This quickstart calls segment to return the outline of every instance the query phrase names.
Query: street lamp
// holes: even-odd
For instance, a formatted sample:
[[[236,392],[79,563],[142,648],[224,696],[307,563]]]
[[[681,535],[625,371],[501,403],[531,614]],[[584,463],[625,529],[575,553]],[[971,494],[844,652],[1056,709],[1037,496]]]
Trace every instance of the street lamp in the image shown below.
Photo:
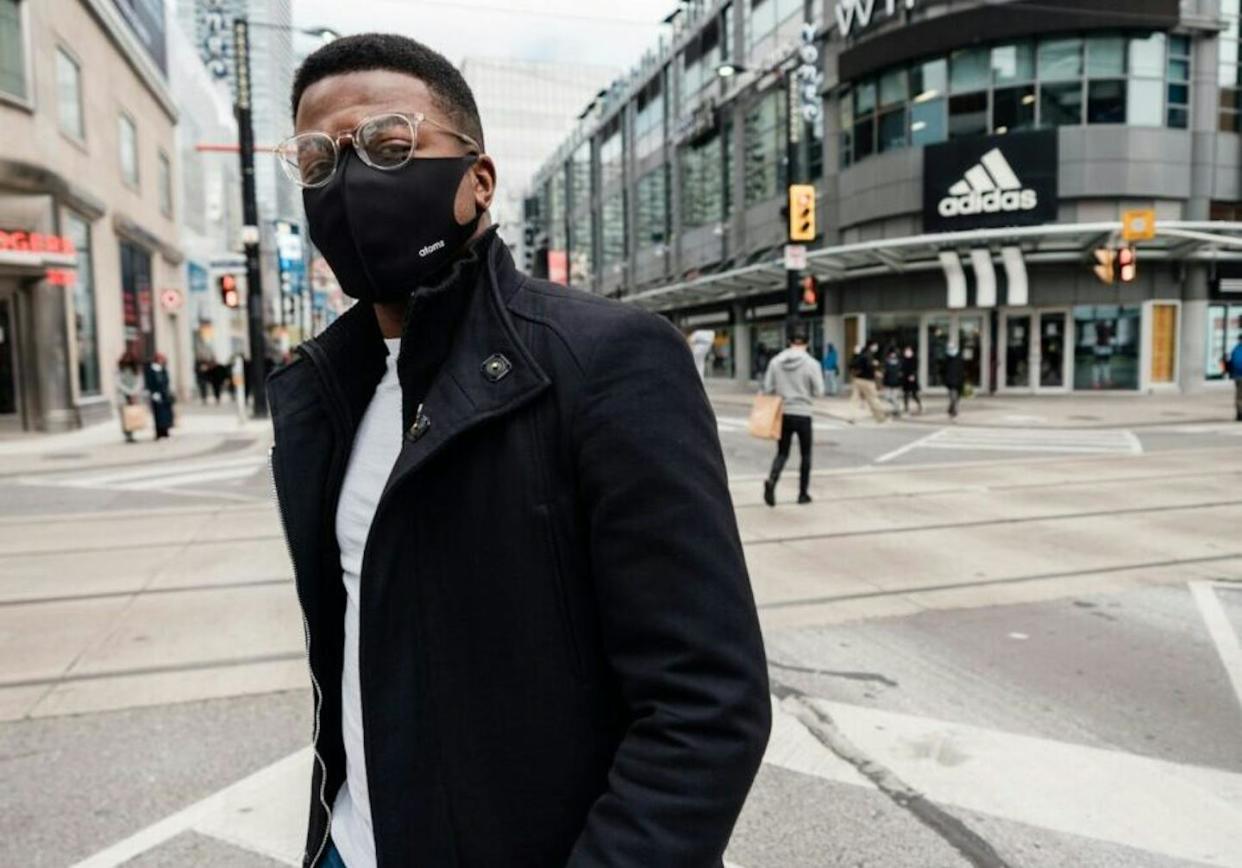
[[[749,71],[744,65],[730,61],[725,61],[718,65],[716,69],[717,76],[722,79],[728,79],[745,72]]]

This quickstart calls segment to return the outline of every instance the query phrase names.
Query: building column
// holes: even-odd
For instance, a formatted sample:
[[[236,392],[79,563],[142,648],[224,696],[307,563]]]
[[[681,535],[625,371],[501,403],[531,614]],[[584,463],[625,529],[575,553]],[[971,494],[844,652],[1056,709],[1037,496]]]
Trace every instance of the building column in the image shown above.
[[[1196,393],[1204,391],[1206,387],[1204,369],[1207,347],[1207,314],[1209,291],[1209,273],[1207,265],[1195,264],[1187,266],[1178,331],[1179,388],[1184,393]]]
[[[37,400],[38,411],[32,422],[35,429],[43,431],[63,431],[79,427],[70,384],[70,359],[67,340],[68,307],[65,288],[42,281],[30,284],[29,295],[32,311],[31,320],[31,355],[38,360],[32,371],[28,366],[23,378],[26,386],[33,386]]]
[[[733,310],[733,343],[735,366],[734,380],[739,383],[746,384],[750,382],[750,371],[752,362],[751,353],[750,325],[744,321],[746,306],[742,304],[735,304]]]

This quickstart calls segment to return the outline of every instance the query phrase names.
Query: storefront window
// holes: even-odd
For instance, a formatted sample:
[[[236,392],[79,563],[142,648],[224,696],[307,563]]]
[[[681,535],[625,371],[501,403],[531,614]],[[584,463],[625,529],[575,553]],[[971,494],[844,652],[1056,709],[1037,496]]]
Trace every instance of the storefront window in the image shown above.
[[[1066,324],[1066,314],[1053,312],[1040,314],[1040,387],[1045,388],[1063,388],[1065,384],[1064,379]]]
[[[1005,334],[1005,386],[1012,388],[1028,388],[1031,384],[1030,358],[1031,348],[1031,317],[1027,315],[1011,316],[1006,319]]]
[[[123,325],[126,349],[141,361],[149,361],[155,352],[151,271],[151,256],[144,248],[123,240],[120,244]]]
[[[72,240],[77,256],[77,265],[73,290],[73,317],[77,362],[77,376],[78,392],[80,396],[100,395],[101,385],[92,248],[89,223],[74,214],[67,214],[65,222],[66,235]]]
[[[1141,308],[1113,305],[1077,306],[1073,312],[1075,326],[1074,389],[1079,390],[1136,390],[1139,386],[1139,349],[1141,333]]]
[[[1242,304],[1213,304],[1208,307],[1207,340],[1207,350],[1204,371],[1205,377],[1210,380],[1218,380],[1227,378],[1225,360],[1234,347],[1242,338]]]

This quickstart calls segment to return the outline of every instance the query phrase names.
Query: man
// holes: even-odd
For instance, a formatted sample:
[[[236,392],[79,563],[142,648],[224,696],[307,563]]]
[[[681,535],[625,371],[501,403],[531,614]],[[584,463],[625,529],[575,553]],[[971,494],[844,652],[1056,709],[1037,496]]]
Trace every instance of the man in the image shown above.
[[[879,399],[877,382],[878,360],[878,344],[873,342],[870,346],[862,345],[858,346],[850,365],[853,393],[861,403],[870,409],[876,421],[882,423],[888,420],[888,412]]]
[[[1235,401],[1236,421],[1242,422],[1242,333],[1239,333],[1237,342],[1228,359],[1228,367],[1235,386]]]
[[[959,403],[962,391],[965,385],[965,371],[964,362],[956,345],[948,345],[947,350],[947,356],[943,363],[942,380],[948,392],[949,397],[948,414],[951,420],[955,420],[958,414]]]
[[[798,504],[808,504],[812,502],[809,490],[812,461],[813,399],[825,395],[821,365],[807,351],[808,338],[804,330],[796,330],[791,335],[790,346],[771,360],[764,375],[763,394],[780,396],[782,400],[781,436],[768,479],[764,483],[764,500],[769,507],[775,507],[775,489],[789,456],[793,436],[797,434],[801,456]]]
[[[715,344],[715,331],[708,329],[696,329],[690,333],[687,340],[690,347],[696,368],[702,382],[706,379],[707,372],[710,356]]]
[[[311,237],[356,305],[268,381],[275,432],[272,468],[304,617],[315,706],[315,753],[305,865],[356,868],[545,868],[549,866],[717,866],[764,750],[770,722],[765,660],[713,416],[682,335],[658,316],[518,274],[488,215],[497,177],[469,87],[444,57],[404,37],[370,34],[339,39],[309,56],[296,76],[292,98],[297,136],[277,149],[286,171],[302,187]]]

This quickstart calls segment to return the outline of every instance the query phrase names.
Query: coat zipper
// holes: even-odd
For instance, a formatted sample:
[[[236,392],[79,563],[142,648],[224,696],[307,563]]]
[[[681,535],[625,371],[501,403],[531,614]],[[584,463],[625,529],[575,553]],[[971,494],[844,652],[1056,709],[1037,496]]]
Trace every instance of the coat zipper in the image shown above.
[[[332,819],[332,809],[326,799],[327,767],[318,749],[321,724],[320,719],[323,701],[323,693],[315,674],[311,660],[311,640],[305,602],[302,597],[301,585],[298,580],[296,563],[288,536],[285,517],[279,498],[276,476],[273,445],[269,450],[269,471],[272,481],[272,494],[281,525],[282,533],[290,563],[294,573],[295,591],[301,611],[306,658],[314,695],[314,718],[312,734],[312,745],[314,757],[320,768],[321,778],[318,795],[319,801],[326,813],[326,819],[324,835],[312,859],[305,861],[309,851],[304,852],[303,863],[313,868],[325,850],[330,834]]]

